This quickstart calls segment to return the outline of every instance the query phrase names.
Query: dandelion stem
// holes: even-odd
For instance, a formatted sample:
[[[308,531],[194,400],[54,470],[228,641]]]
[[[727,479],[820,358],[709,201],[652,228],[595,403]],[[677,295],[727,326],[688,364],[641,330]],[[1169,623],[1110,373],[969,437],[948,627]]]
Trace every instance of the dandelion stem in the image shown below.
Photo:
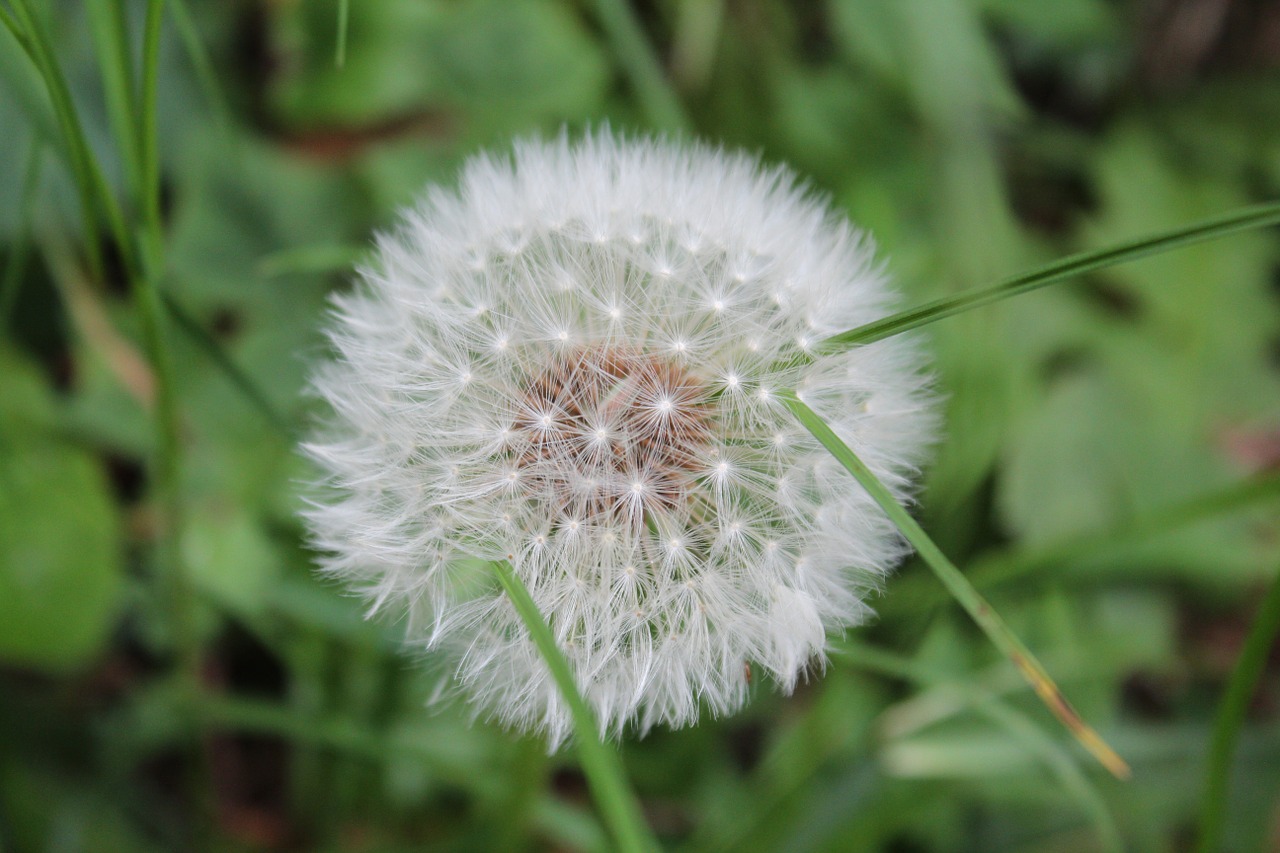
[[[1257,682],[1265,667],[1271,647],[1280,629],[1280,572],[1272,581],[1249,631],[1219,707],[1213,730],[1201,804],[1197,853],[1211,853],[1222,849],[1222,839],[1228,803],[1229,775],[1236,743]]]
[[[571,711],[582,768],[604,818],[614,835],[619,849],[626,851],[651,851],[659,849],[647,827],[634,796],[629,789],[621,762],[617,754],[601,741],[595,716],[577,688],[570,666],[558,647],[550,629],[525,585],[505,561],[491,563],[500,582],[530,633]]]
[[[1238,232],[1280,223],[1280,201],[1243,208],[1181,228],[1140,238],[1095,251],[1074,254],[990,285],[941,298],[825,339],[817,346],[821,352],[838,352],[886,338],[982,306],[1090,272]]]
[[[781,397],[795,417],[854,477],[899,529],[940,580],[1000,651],[1010,658],[1044,703],[1086,749],[1117,778],[1126,779],[1131,774],[1128,766],[1077,713],[1033,654],[1007,626],[995,610],[976,590],[876,476],[830,428],[824,420],[792,393],[788,392]]]
[[[671,132],[692,130],[692,123],[671,86],[661,65],[632,9],[625,0],[596,0],[595,4],[600,21],[649,119],[660,128]]]

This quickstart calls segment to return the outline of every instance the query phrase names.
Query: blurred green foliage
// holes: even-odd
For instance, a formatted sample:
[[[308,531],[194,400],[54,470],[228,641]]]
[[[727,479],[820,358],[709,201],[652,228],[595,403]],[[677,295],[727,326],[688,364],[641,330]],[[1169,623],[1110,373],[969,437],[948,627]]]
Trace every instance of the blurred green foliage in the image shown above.
[[[371,0],[351,3],[345,64],[336,68],[337,0],[170,3],[161,40],[159,110],[166,260],[162,288],[199,331],[170,322],[166,337],[177,370],[186,521],[180,552],[198,601],[201,713],[193,722],[170,667],[174,638],[153,578],[158,511],[147,465],[154,441],[138,317],[109,253],[104,281],[82,272],[86,235],[44,85],[10,32],[0,29],[0,322],[0,847],[7,851],[601,849],[605,837],[572,759],[469,718],[459,702],[423,708],[448,679],[429,656],[398,653],[398,625],[366,623],[354,602],[313,577],[295,513],[307,469],[292,447],[307,417],[306,364],[326,354],[317,334],[328,292],[342,288],[370,233],[472,152],[526,135],[602,124],[640,133],[652,122],[592,3],[570,0]],[[908,303],[958,291],[1069,251],[1100,246],[1280,195],[1280,56],[1263,35],[1280,25],[1274,5],[1233,0],[1195,24],[1196,2],[1072,0],[649,0],[632,4],[698,135],[792,164],[874,235]],[[654,828],[670,847],[697,850],[1077,851],[1103,849],[1112,819],[1127,850],[1186,850],[1195,818],[1213,712],[1261,588],[1280,568],[1275,490],[1267,501],[1074,557],[1033,561],[989,596],[1136,772],[1128,784],[1102,777],[1019,684],[1017,677],[913,563],[888,584],[879,620],[791,698],[761,686],[743,714],[622,745],[628,768]],[[947,433],[926,476],[918,513],[959,565],[1045,554],[1101,529],[1116,530],[1280,465],[1280,248],[1273,228],[1162,255],[947,320],[929,329],[947,409]],[[1225,843],[1230,851],[1272,849],[1280,836],[1280,671],[1267,669],[1237,755]],[[129,198],[86,6],[77,0],[32,4],[52,36],[86,134],[119,198]],[[134,46],[139,47],[144,3],[123,2]],[[255,401],[218,358],[253,384]],[[215,74],[196,73],[205,51]]]

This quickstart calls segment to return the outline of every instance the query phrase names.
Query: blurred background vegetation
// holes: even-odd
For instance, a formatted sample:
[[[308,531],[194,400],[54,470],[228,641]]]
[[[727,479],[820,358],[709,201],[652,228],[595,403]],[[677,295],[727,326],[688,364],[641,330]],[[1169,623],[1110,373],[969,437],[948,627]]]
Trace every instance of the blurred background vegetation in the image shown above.
[[[170,524],[153,459],[156,381],[120,232],[83,216],[60,117],[25,43],[0,29],[0,849],[8,851],[228,851],[595,850],[606,841],[574,759],[470,718],[464,706],[423,707],[446,674],[430,656],[398,653],[398,625],[365,623],[356,602],[314,576],[294,513],[306,467],[292,448],[310,405],[302,392],[328,292],[350,286],[349,265],[427,182],[449,182],[463,157],[519,136],[601,124],[639,132],[672,123],[631,70],[651,48],[700,137],[790,163],[875,236],[909,303],[971,287],[1070,251],[1096,247],[1280,195],[1280,6],[1267,0],[632,0],[638,32],[617,29],[619,3],[593,0],[355,0],[338,66],[339,0],[170,0],[163,8],[157,84],[159,211],[149,275],[160,291],[178,412],[180,539],[167,559],[155,546]],[[1261,594],[1280,567],[1280,246],[1273,228],[1180,250],[947,320],[930,328],[949,423],[917,508],[926,527],[990,598],[1135,771],[1129,783],[1107,778],[1054,722],[920,564],[904,565],[878,603],[879,620],[838,646],[824,672],[787,698],[761,683],[744,713],[621,747],[648,819],[668,847],[692,850],[1076,851],[1192,849],[1214,715]],[[48,37],[87,140],[128,222],[146,220],[111,83],[110,45],[123,34],[138,68],[145,2],[18,0]],[[1271,665],[1251,701],[1230,782],[1224,850],[1280,850],[1280,666]],[[187,665],[164,583],[166,558],[193,592]]]

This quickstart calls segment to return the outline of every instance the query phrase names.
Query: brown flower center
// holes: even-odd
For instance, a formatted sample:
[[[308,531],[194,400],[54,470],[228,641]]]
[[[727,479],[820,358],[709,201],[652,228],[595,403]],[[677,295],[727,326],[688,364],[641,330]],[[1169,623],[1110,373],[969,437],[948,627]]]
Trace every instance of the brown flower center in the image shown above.
[[[527,383],[514,428],[520,439],[516,466],[527,486],[548,495],[569,515],[585,518],[620,515],[642,524],[654,508],[672,509],[684,502],[712,433],[713,405],[708,387],[679,364],[659,356],[614,346],[581,347],[559,355]]]

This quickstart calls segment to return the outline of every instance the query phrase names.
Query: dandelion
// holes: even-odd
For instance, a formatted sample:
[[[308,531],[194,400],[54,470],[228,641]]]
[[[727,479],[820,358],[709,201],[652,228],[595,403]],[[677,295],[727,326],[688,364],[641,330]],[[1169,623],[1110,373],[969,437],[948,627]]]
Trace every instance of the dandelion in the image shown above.
[[[882,317],[894,301],[867,238],[781,169],[701,146],[598,135],[518,144],[512,157],[478,156],[464,166],[457,192],[435,189],[378,243],[377,257],[354,294],[337,296],[330,336],[338,357],[318,370],[313,384],[332,410],[307,448],[326,473],[326,488],[306,514],[326,572],[349,581],[367,595],[371,609],[406,616],[409,641],[451,656],[457,684],[480,713],[560,742],[571,730],[570,716],[516,611],[493,576],[490,561],[507,560],[546,618],[605,734],[689,724],[702,712],[729,714],[745,702],[752,673],[766,674],[785,692],[822,660],[827,636],[868,618],[866,599],[905,552],[902,542],[876,505],[791,417],[779,393],[794,388],[902,499],[935,425],[921,354],[899,337],[839,354],[822,354],[822,338]]]

